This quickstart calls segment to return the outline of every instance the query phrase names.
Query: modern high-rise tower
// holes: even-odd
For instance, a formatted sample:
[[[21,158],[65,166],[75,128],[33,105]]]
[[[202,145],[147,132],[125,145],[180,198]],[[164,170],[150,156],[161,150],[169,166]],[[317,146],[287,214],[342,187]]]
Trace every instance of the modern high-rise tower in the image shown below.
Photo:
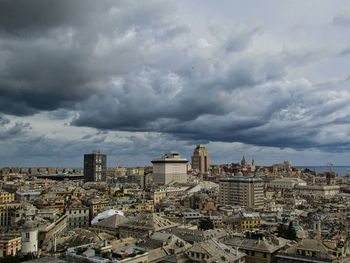
[[[105,182],[106,180],[106,164],[107,156],[98,152],[99,153],[85,154],[84,157],[84,178],[86,182]]]
[[[198,144],[193,153],[192,160],[192,169],[196,169],[199,171],[201,180],[203,180],[203,175],[210,172],[210,160],[208,152],[204,146],[203,144]]]

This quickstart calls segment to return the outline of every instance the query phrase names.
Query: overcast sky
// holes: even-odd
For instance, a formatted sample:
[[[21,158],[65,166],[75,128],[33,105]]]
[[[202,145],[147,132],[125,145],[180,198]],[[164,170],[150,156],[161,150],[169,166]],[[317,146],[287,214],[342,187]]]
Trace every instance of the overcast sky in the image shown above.
[[[244,154],[250,163],[253,157],[258,165],[267,165],[289,160],[295,165],[325,165],[329,162],[339,165],[350,165],[350,4],[348,0],[221,1],[185,0],[124,1],[110,0],[0,0],[0,166],[50,166],[83,167],[83,154],[98,150],[108,155],[108,167],[121,166],[151,165],[150,161],[168,151],[177,151],[189,160],[196,144],[206,144],[213,164],[239,162]]]

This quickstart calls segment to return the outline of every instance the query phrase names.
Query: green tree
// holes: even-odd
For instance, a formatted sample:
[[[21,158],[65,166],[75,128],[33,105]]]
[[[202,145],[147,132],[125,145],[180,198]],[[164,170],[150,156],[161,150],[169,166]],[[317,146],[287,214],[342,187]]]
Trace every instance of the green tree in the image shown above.
[[[199,226],[197,227],[201,230],[205,230],[212,229],[214,228],[213,222],[209,219],[203,219],[199,221]]]
[[[296,240],[297,238],[296,231],[293,225],[293,222],[291,221],[288,226],[288,228],[286,234],[286,238],[292,240]]]
[[[287,239],[292,240],[296,240],[297,238],[296,231],[294,227],[293,226],[293,222],[291,221],[288,226],[287,228],[285,224],[280,224],[278,228],[278,232],[279,236],[284,238]]]

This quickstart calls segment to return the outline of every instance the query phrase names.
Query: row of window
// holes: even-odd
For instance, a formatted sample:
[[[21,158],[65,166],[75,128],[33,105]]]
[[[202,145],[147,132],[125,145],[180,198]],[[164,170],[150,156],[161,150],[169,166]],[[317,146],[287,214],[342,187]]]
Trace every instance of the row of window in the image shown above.
[[[70,209],[69,214],[79,214],[84,213],[84,214],[89,212],[87,211],[89,210],[71,210]]]
[[[70,217],[69,216],[68,221],[77,221],[84,220],[88,220],[88,216],[84,216],[80,217]]]
[[[74,223],[69,222],[68,225],[71,226],[87,226],[88,224],[88,222],[72,222]]]

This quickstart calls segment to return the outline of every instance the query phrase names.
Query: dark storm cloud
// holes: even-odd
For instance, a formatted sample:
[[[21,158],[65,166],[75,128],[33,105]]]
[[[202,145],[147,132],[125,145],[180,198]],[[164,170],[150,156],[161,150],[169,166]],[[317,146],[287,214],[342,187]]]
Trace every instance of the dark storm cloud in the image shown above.
[[[169,140],[169,136],[158,134],[148,134],[141,136],[131,136],[123,137],[123,140],[109,141],[73,140],[68,138],[64,140],[55,138],[49,138],[46,136],[36,136],[16,137],[6,140],[0,140],[0,168],[4,166],[62,166],[76,168],[83,168],[83,154],[98,150],[107,154],[107,163],[108,167],[114,167],[118,165],[124,165],[128,166],[137,165],[151,165],[151,159],[158,157],[163,153],[172,150],[185,150],[183,142],[173,140]],[[152,140],[152,144],[148,143]],[[192,150],[192,146],[188,149]],[[190,154],[190,151],[185,153]]]
[[[173,25],[169,19],[165,19],[172,11],[173,5],[166,1],[152,1],[148,3],[140,3],[136,1],[65,1],[27,1],[0,1],[0,21],[1,27],[0,34],[0,91],[1,95],[0,111],[10,114],[19,115],[30,115],[43,110],[72,109],[77,102],[85,100],[94,94],[104,92],[110,78],[135,70],[139,67],[153,60],[152,46],[151,42],[159,38],[171,41],[175,37],[187,32],[187,28],[180,24]],[[143,58],[148,54],[152,57],[146,62]]]
[[[311,147],[330,148],[343,142],[338,135],[329,133],[327,125],[339,123],[341,119],[347,119],[347,103],[343,100],[350,94],[340,89],[335,93],[330,92],[333,86],[318,92],[316,86],[303,80],[289,80],[289,73],[320,60],[325,56],[322,51],[301,49],[293,50],[286,48],[280,49],[250,50],[257,35],[263,31],[261,27],[229,28],[224,35],[211,25],[207,25],[197,32],[195,26],[184,22],[177,13],[174,1],[99,1],[9,0],[0,2],[0,112],[15,115],[29,115],[50,110],[52,119],[66,119],[72,110],[77,114],[71,125],[92,127],[103,130],[113,130],[135,132],[157,132],[192,142],[205,141],[238,142],[265,146],[303,148]],[[93,145],[106,144],[107,134],[81,136],[85,142],[91,139]],[[334,24],[347,24],[347,15],[340,15],[334,18]],[[26,127],[13,125],[13,134]],[[334,112],[340,113],[336,120]],[[10,133],[9,127],[4,133]]]
[[[64,26],[82,26],[87,23],[97,14],[105,11],[109,9],[111,1],[77,0],[73,1],[67,0],[62,0],[58,1],[52,0],[33,0],[29,1],[25,0],[2,0],[0,3],[0,28],[5,32],[19,36],[21,34],[28,33],[27,37],[36,32],[41,34],[43,30],[49,30],[53,28]]]
[[[278,83],[274,85],[261,87],[237,88],[230,93],[226,91],[226,85],[217,86],[213,95],[208,85],[208,91],[202,88],[206,86],[199,86],[197,100],[174,98],[168,99],[163,96],[158,96],[149,93],[147,97],[155,96],[154,100],[142,103],[136,100],[133,105],[133,98],[122,98],[124,103],[130,105],[127,112],[119,112],[120,107],[117,103],[115,107],[110,104],[102,112],[86,111],[80,114],[79,119],[75,120],[76,125],[94,126],[99,128],[130,131],[153,131],[171,134],[177,138],[189,141],[194,144],[199,141],[241,142],[252,145],[269,146],[284,148],[289,147],[301,150],[306,148],[317,147],[324,150],[336,149],[339,145],[343,145],[338,151],[348,149],[344,140],[348,140],[349,134],[340,141],[337,134],[337,125],[348,124],[349,112],[347,99],[348,93],[343,98],[341,94],[331,100],[332,88],[317,91],[317,87],[310,87],[308,83],[297,82],[292,84]],[[166,100],[165,106],[161,107],[157,104],[157,100]],[[187,119],[182,116],[181,111],[187,114],[192,117]],[[210,107],[211,99],[217,107]],[[115,94],[115,98],[120,98],[122,94]],[[341,118],[333,113],[346,116]],[[219,96],[220,92],[224,92],[224,96]],[[328,136],[324,136],[325,132],[329,132]],[[97,102],[91,100],[91,105]],[[337,85],[335,82],[330,85]],[[154,107],[147,106],[154,104]],[[111,114],[107,114],[109,109]],[[228,80],[227,85],[231,84]],[[160,109],[156,110],[157,105]]]
[[[3,116],[0,116],[0,140],[7,140],[11,139],[16,138],[25,134],[25,132],[29,129],[31,129],[31,127],[29,123],[25,123],[17,122],[13,124],[11,122],[9,119]]]
[[[0,116],[0,125],[3,126],[6,124],[10,123],[10,120],[9,119],[4,117],[5,116]]]

